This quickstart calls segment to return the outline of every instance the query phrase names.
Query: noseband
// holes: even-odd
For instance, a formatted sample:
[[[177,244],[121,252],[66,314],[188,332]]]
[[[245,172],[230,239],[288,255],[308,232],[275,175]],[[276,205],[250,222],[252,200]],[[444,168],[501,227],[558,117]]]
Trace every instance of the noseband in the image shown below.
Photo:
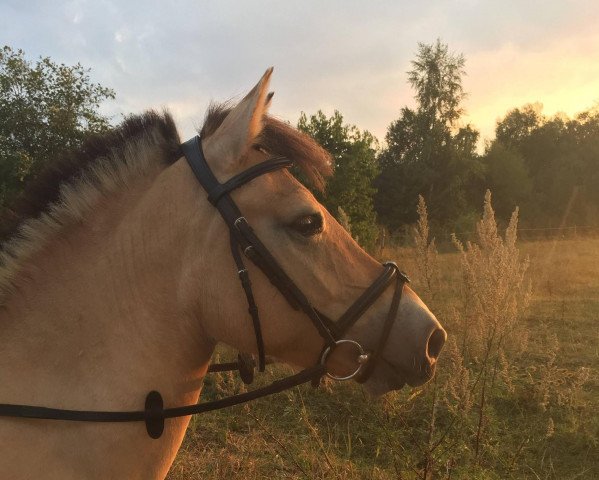
[[[334,322],[313,306],[301,290],[286,273],[255,233],[230,196],[230,192],[261,175],[292,166],[293,162],[285,157],[274,157],[251,167],[221,184],[215,177],[204,157],[200,137],[196,136],[181,145],[181,149],[198,181],[208,194],[208,199],[218,210],[229,229],[231,251],[246,298],[256,340],[259,371],[265,371],[265,351],[258,308],[255,301],[248,271],[245,266],[242,254],[260,269],[294,309],[303,311],[323,338],[325,345],[317,363],[296,374],[274,382],[268,386],[211,402],[165,409],[161,394],[154,390],[147,395],[144,410],[136,411],[91,411],[69,410],[27,405],[0,404],[0,416],[91,422],[119,422],[144,421],[149,435],[153,438],[159,438],[163,432],[165,419],[195,414],[227,407],[279,392],[307,382],[317,385],[324,374],[336,380],[347,380],[353,378],[362,383],[369,378],[381,356],[398,311],[404,284],[410,281],[394,262],[384,262],[382,272],[346,311]],[[343,338],[347,332],[392,283],[396,283],[394,293],[381,333],[373,350],[369,353],[355,340]],[[341,344],[352,344],[357,350],[357,368],[352,374],[340,377],[327,372],[326,363],[330,354]],[[211,365],[209,372],[238,369],[244,382],[250,384],[254,376],[251,356],[240,353],[238,363]]]

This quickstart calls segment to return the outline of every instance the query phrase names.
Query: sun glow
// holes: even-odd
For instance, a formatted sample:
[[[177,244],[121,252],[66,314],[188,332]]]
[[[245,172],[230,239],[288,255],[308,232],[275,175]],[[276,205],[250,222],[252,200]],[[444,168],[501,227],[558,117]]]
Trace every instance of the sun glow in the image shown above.
[[[582,111],[592,108],[599,102],[599,59],[596,52],[599,52],[599,34],[588,34],[548,44],[545,49],[532,51],[521,49],[512,44],[507,44],[498,50],[467,55],[467,75],[464,80],[465,90],[470,94],[465,104],[467,112],[463,122],[470,122],[481,131],[481,138],[493,139],[495,123],[511,109],[530,103],[540,102],[543,106],[543,113],[548,116],[563,113],[571,117]]]

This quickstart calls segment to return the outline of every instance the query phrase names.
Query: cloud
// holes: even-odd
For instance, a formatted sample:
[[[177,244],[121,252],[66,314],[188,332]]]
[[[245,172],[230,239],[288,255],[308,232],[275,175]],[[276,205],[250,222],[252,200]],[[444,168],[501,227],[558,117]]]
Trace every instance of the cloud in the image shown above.
[[[592,59],[597,46],[593,32],[599,18],[598,1],[505,1],[500,3],[471,0],[424,2],[381,0],[373,3],[342,0],[289,2],[266,0],[252,2],[176,0],[170,2],[131,0],[124,2],[105,0],[72,0],[63,2],[6,0],[0,4],[0,20],[4,41],[16,48],[23,48],[30,58],[42,55],[70,64],[79,62],[92,69],[92,79],[116,90],[117,100],[103,109],[116,115],[169,105],[175,113],[184,136],[192,134],[211,99],[222,100],[244,94],[253,85],[268,66],[275,65],[273,84],[276,94],[272,112],[295,123],[301,111],[340,110],[347,120],[383,139],[387,125],[398,116],[401,107],[414,101],[405,77],[418,42],[431,43],[439,36],[452,50],[465,53],[469,75],[466,80],[470,119],[488,135],[496,118],[525,98],[551,105],[552,100],[584,103],[588,91],[595,87],[596,69],[585,66],[583,58]],[[549,70],[554,55],[561,55],[560,64]],[[595,44],[573,55],[590,38]],[[563,67],[569,56],[578,59]]]

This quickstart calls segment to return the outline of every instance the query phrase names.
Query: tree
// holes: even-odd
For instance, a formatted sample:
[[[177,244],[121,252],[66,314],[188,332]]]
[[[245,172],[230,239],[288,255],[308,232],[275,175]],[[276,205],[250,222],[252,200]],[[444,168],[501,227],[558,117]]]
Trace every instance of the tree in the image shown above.
[[[599,154],[599,109],[595,108],[580,114],[573,120],[561,114],[548,119],[542,113],[542,105],[538,103],[510,110],[496,125],[496,138],[489,148],[485,160],[489,168],[488,182],[491,187],[498,181],[509,190],[511,199],[501,199],[510,202],[520,202],[523,224],[538,227],[569,225],[591,225],[599,223]],[[524,180],[522,169],[527,172],[529,187]],[[514,155],[521,159],[516,162]],[[506,153],[513,158],[505,158]]]
[[[343,117],[337,110],[331,117],[327,117],[321,110],[309,117],[302,113],[298,123],[298,128],[311,136],[331,154],[335,163],[334,176],[328,181],[324,197],[315,191],[317,198],[335,215],[344,212],[348,218],[351,229],[351,233],[360,244],[367,248],[373,248],[377,236],[376,217],[373,205],[374,188],[372,184],[378,172],[376,157],[377,140],[368,132],[359,130],[356,126],[344,124]]]
[[[470,126],[458,128],[458,121],[463,112],[461,102],[465,96],[461,82],[465,61],[463,56],[450,53],[448,47],[438,40],[434,45],[419,44],[416,58],[412,63],[412,70],[408,72],[408,81],[415,91],[416,109],[403,108],[398,119],[391,123],[386,134],[386,147],[379,157],[381,172],[375,183],[378,191],[375,201],[376,210],[379,217],[391,230],[397,230],[403,225],[416,222],[416,205],[420,194],[427,200],[432,225],[450,225],[454,229],[462,223],[474,221],[474,200],[482,189],[478,185],[483,175],[483,167],[476,152],[478,132]]]
[[[10,46],[4,46],[0,53],[0,205],[6,205],[21,189],[25,181],[36,174],[47,161],[65,151],[79,146],[84,138],[91,133],[100,132],[109,127],[109,119],[97,111],[103,100],[115,98],[114,92],[90,81],[89,71],[78,64],[71,66],[55,63],[49,58],[41,58],[34,63],[27,60],[22,50],[14,51]]]
[[[415,97],[419,106],[419,111],[429,122],[431,126],[436,122],[452,126],[463,113],[460,103],[466,96],[463,90],[461,78],[465,73],[465,59],[462,54],[454,55],[450,53],[447,45],[442,44],[438,38],[434,45],[419,43],[416,59],[411,62],[413,67],[408,73],[408,80],[410,84],[416,91]]]
[[[523,206],[528,202],[532,187],[532,183],[523,156],[517,151],[508,148],[498,141],[491,144],[486,153],[483,160],[487,168],[486,177],[486,186],[493,192],[496,214],[503,219],[508,219],[516,207]]]
[[[542,104],[538,103],[524,105],[521,109],[517,108],[510,110],[503,119],[497,123],[496,130],[496,140],[509,148],[514,147],[516,148],[521,147],[523,141],[536,129],[544,122],[542,111]]]

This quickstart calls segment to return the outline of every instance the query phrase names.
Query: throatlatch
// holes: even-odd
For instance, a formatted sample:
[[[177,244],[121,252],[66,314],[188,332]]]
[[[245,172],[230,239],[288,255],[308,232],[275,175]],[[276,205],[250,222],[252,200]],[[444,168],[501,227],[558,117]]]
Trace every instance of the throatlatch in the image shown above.
[[[266,387],[214,401],[165,409],[162,396],[156,391],[151,391],[146,398],[144,411],[81,411],[25,405],[0,404],[0,416],[54,420],[96,422],[123,422],[144,421],[150,438],[159,438],[163,433],[165,419],[190,415],[225,408],[279,392],[307,382],[317,385],[325,374],[337,380],[355,378],[359,382],[364,382],[369,378],[380,358],[394,322],[397,316],[404,285],[410,279],[392,262],[384,263],[382,272],[336,322],[331,320],[314,308],[301,290],[285,272],[255,233],[230,196],[230,192],[261,175],[293,166],[292,160],[282,157],[274,157],[251,167],[222,184],[218,182],[207,163],[202,152],[201,138],[197,136],[181,145],[182,152],[199,182],[208,194],[208,199],[218,210],[229,228],[231,251],[248,304],[248,311],[255,332],[259,371],[264,371],[266,358],[258,307],[255,301],[248,272],[244,264],[241,252],[257,266],[286,299],[293,308],[304,312],[323,338],[325,345],[318,362],[294,375],[275,381]],[[394,281],[395,287],[392,301],[375,349],[367,353],[359,343],[342,337]],[[350,375],[341,378],[326,372],[326,361],[336,346],[344,343],[350,343],[356,345],[358,368]],[[240,353],[237,362],[211,365],[208,372],[239,370],[243,383],[252,383],[255,365],[251,355]]]

